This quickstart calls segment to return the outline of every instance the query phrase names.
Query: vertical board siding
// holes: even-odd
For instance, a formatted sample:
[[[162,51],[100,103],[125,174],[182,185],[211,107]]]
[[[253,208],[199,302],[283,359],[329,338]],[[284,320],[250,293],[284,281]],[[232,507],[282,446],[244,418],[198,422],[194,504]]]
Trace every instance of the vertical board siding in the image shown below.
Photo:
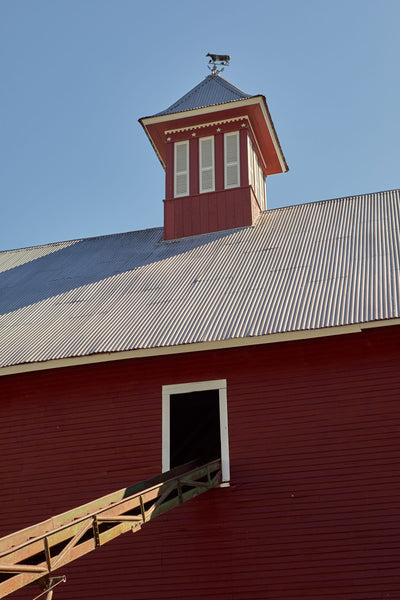
[[[240,186],[246,186],[250,184],[249,178],[248,167],[248,141],[247,143],[248,136],[248,132],[247,128],[239,130],[239,143],[240,165]]]
[[[171,141],[166,144],[166,166],[165,189],[165,198],[173,198],[174,194],[174,145]]]
[[[223,133],[216,133],[215,138],[215,187],[216,191],[224,190],[224,140]]]
[[[215,489],[159,518],[134,535],[126,535],[63,569],[68,581],[56,589],[57,599],[137,599],[300,600],[380,600],[400,597],[400,488],[399,327],[389,327],[346,336],[119,362],[10,376],[1,379],[0,425],[2,430],[0,444],[2,493],[1,536],[159,472],[161,465],[161,385],[227,378],[231,479],[230,488]],[[33,598],[35,587],[15,592],[14,598]]]
[[[191,138],[189,141],[189,160],[190,164],[189,173],[189,195],[199,194],[199,138]]]
[[[168,240],[218,231],[251,225],[259,213],[260,209],[254,197],[251,186],[232,188],[228,190],[222,190],[169,199],[164,199],[164,239]]]

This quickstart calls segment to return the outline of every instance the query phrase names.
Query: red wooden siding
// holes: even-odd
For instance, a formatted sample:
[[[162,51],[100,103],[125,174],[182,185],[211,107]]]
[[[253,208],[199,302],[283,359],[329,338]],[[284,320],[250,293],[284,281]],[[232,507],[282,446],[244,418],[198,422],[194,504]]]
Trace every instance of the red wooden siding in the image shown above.
[[[261,208],[254,191],[249,184],[248,155],[248,140],[249,131],[248,126],[244,120],[239,131],[239,142],[240,186],[236,188],[225,189],[224,174],[224,134],[236,131],[238,126],[237,122],[226,125],[223,132],[216,125],[210,126],[205,134],[213,136],[214,140],[214,165],[215,191],[207,193],[199,193],[199,137],[188,137],[188,131],[182,131],[177,133],[166,142],[166,178],[164,208],[164,239],[168,240],[244,226],[252,225],[260,212]],[[184,197],[174,197],[174,143],[178,141],[189,141],[189,194]]]
[[[224,189],[224,133],[216,133],[214,137],[215,141],[215,188],[217,192]]]
[[[161,385],[213,379],[227,379],[231,470],[231,488],[214,490],[161,517],[134,535],[128,534],[62,570],[68,581],[55,590],[56,599],[136,599],[300,600],[379,600],[400,598],[400,470],[399,346],[400,327],[389,327],[353,335],[217,351],[141,359],[9,376],[0,379],[0,473],[2,485],[1,536],[158,472],[161,466]],[[33,598],[37,589],[29,588],[13,594],[15,598]]]
[[[191,195],[195,194],[199,194],[199,138],[191,138],[189,141],[189,187],[190,185],[189,191]]]
[[[172,198],[174,195],[174,145],[171,141],[166,144],[166,155],[167,165],[165,173],[165,194],[166,198]]]
[[[164,165],[167,161],[166,154],[167,149],[166,136],[171,137],[173,141],[188,139],[187,132],[195,130],[200,126],[202,130],[206,129],[213,135],[213,130],[220,126],[211,124],[216,122],[223,123],[222,128],[224,133],[237,129],[237,123],[241,124],[249,119],[253,131],[266,164],[265,176],[280,173],[287,171],[287,166],[283,158],[283,165],[280,161],[281,154],[277,152],[277,148],[270,130],[265,119],[265,113],[262,108],[262,104],[268,115],[268,122],[272,124],[265,98],[259,96],[260,103],[251,101],[249,105],[235,106],[234,102],[230,107],[219,110],[218,106],[210,106],[208,111],[188,115],[168,120],[158,120],[152,123],[145,123],[146,119],[140,119],[152,144]]]
[[[168,240],[178,238],[234,228],[253,224],[254,217],[259,213],[259,208],[252,189],[250,186],[236,188],[164,200],[164,239]]]
[[[239,130],[239,141],[240,163],[240,181],[242,186],[245,186],[249,184],[248,161],[248,132],[247,128]]]

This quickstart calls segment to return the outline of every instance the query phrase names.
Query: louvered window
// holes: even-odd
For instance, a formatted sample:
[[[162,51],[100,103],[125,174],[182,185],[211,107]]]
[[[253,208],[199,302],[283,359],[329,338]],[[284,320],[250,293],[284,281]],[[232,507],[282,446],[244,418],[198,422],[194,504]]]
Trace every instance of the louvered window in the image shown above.
[[[255,190],[256,196],[259,201],[260,198],[260,169],[258,161],[256,154],[254,155],[255,161]]]
[[[239,154],[239,132],[233,132],[224,135],[225,141],[224,147],[225,153],[225,188],[232,188],[240,185]]]
[[[200,138],[199,143],[199,158],[200,180],[200,193],[212,191],[215,189],[214,178],[215,180],[214,169],[214,137],[208,137],[206,138]]]
[[[250,185],[254,188],[252,189],[255,190],[255,186],[254,181],[255,181],[254,172],[254,151],[252,143],[250,139],[250,137],[248,137],[248,163],[249,181]]]
[[[248,137],[248,153],[249,175],[249,182],[252,186],[259,203],[262,210],[265,210],[266,206],[265,187],[265,182],[264,175],[259,162],[257,155],[254,150],[251,140]]]
[[[264,177],[263,172],[259,163],[257,159],[258,173],[259,184],[258,186],[259,190],[258,195],[259,193],[258,198],[260,205],[263,210],[265,209],[265,181]]]
[[[174,162],[174,197],[189,195],[189,141],[184,142],[177,142],[174,147],[175,151]]]

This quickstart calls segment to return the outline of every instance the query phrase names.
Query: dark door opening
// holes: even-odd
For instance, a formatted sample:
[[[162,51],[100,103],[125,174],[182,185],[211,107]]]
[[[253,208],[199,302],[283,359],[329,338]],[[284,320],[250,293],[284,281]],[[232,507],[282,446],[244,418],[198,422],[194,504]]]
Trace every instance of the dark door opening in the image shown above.
[[[221,454],[220,420],[219,405],[219,390],[208,390],[179,394],[171,394],[170,399],[170,469],[187,462],[198,459],[203,463],[219,458]]]

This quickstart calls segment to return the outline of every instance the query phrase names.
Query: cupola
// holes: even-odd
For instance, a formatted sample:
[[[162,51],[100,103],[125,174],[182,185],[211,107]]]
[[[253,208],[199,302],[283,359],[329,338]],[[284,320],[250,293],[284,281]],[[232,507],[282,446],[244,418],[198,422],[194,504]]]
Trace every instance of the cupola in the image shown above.
[[[260,212],[266,209],[265,178],[270,175],[284,172],[288,170],[264,96],[246,94],[219,75],[215,68],[210,75],[167,109],[153,116],[139,119],[165,171],[164,230],[164,239],[168,240],[244,226],[252,225]]]

